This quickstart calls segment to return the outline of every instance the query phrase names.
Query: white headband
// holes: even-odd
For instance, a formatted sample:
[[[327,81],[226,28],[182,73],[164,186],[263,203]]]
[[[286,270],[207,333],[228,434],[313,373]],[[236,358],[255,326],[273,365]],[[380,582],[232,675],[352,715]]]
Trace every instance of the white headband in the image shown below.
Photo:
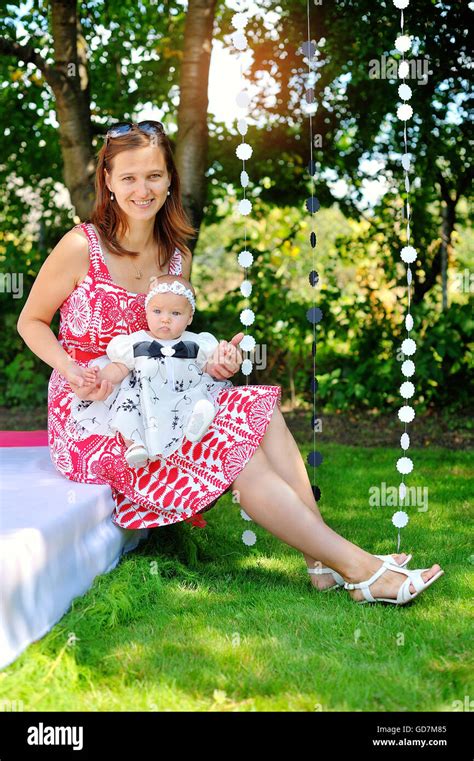
[[[193,315],[195,310],[195,300],[192,291],[176,280],[171,283],[161,283],[154,287],[147,295],[145,302],[145,309],[149,302],[155,295],[167,292],[171,292],[177,295],[185,296],[191,304]]]

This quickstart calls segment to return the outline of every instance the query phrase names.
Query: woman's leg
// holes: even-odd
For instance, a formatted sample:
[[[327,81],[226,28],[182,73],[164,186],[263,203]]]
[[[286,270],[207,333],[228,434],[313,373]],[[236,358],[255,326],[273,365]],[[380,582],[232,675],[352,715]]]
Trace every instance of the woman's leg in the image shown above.
[[[307,507],[312,510],[316,517],[323,523],[323,519],[315,501],[305,465],[297,445],[290,431],[278,406],[275,406],[273,414],[261,443],[262,448],[273,469],[286,483],[290,485]],[[319,589],[323,589],[334,584],[334,579],[330,573],[319,576],[311,575],[312,584]],[[319,561],[303,552],[308,569],[314,567]],[[397,562],[403,562],[408,556],[404,553],[392,555]]]
[[[347,582],[356,583],[367,579],[382,565],[382,561],[343,538],[326,525],[300,498],[293,488],[275,472],[263,450],[259,447],[232,484],[232,488],[238,490],[240,495],[240,503],[251,518],[279,538],[308,556],[320,558],[322,562],[337,571]],[[374,596],[396,597],[398,589],[405,580],[405,575],[387,570],[370,588]],[[423,573],[424,581],[429,580],[440,568],[437,564]],[[362,599],[362,591],[353,589],[350,593],[354,599]],[[414,585],[410,585],[411,593],[415,592]]]

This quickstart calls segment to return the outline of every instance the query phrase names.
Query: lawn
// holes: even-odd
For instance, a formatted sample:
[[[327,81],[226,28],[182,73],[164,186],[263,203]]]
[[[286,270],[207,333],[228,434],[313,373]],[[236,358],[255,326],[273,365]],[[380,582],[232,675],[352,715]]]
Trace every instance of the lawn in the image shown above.
[[[0,673],[0,700],[21,701],[24,711],[452,711],[473,693],[471,653],[472,649],[469,583],[474,561],[469,541],[470,452],[431,447],[410,450],[416,468],[406,483],[429,488],[429,507],[425,513],[409,507],[410,522],[402,532],[401,550],[414,553],[410,567],[425,567],[438,561],[446,574],[417,601],[404,607],[388,605],[357,605],[343,589],[321,593],[312,588],[302,556],[257,525],[243,520],[229,493],[205,516],[208,526],[202,529],[185,524],[152,530],[149,539],[123,558],[114,570],[97,578],[85,596],[75,599],[69,611],[52,630]],[[396,530],[391,523],[394,507],[368,507],[369,486],[383,482],[398,484],[394,463],[400,455],[400,449],[325,444],[320,476],[322,495],[320,508],[329,526],[376,554],[396,552]],[[254,529],[258,541],[249,548],[241,540],[243,530]],[[304,455],[310,446],[302,445]]]

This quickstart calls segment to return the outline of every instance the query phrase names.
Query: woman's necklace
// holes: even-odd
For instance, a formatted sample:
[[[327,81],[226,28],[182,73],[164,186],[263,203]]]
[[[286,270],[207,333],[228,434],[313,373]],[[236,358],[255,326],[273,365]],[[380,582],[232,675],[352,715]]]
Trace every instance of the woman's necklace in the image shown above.
[[[138,280],[142,278],[142,274],[140,270],[137,269],[135,265],[133,265],[135,269],[137,274],[135,275],[135,279],[139,279]]]
[[[142,273],[136,266],[132,260],[132,263],[136,271],[135,278],[136,279],[138,280],[142,278]],[[155,266],[156,264],[156,259],[155,261]]]

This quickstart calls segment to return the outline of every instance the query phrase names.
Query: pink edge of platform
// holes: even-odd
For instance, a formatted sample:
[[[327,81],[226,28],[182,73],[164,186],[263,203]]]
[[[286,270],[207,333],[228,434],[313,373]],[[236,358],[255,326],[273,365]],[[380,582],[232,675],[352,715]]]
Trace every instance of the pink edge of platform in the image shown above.
[[[0,431],[0,447],[18,447],[41,446],[48,446],[48,430],[37,430],[35,431]]]

